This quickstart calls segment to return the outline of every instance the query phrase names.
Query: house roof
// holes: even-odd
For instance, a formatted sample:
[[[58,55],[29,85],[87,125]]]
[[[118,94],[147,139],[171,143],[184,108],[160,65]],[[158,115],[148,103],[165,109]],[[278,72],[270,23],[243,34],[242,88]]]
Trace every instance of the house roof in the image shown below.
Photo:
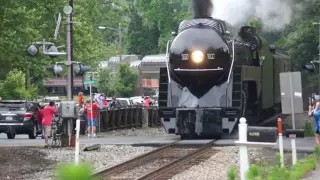
[[[141,63],[141,61],[134,61],[130,63],[130,67],[135,68],[139,68]]]
[[[151,55],[145,56],[142,60],[142,64],[146,63],[150,64],[149,63],[153,64],[154,63],[166,63],[166,55],[164,54],[160,54],[158,55]]]

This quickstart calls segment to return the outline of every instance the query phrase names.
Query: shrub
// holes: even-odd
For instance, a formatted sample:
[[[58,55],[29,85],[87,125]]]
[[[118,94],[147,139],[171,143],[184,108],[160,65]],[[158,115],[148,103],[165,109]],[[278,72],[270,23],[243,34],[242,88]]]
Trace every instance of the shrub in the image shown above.
[[[247,176],[247,180],[261,180],[263,179],[262,174],[260,169],[257,165],[253,165],[248,169]]]
[[[320,157],[320,147],[319,146],[315,146],[315,154],[318,160]]]
[[[293,180],[298,180],[302,178],[306,175],[306,173],[316,168],[316,161],[315,156],[310,156],[306,159],[305,159],[298,161],[295,165],[291,167],[290,172],[290,179]]]
[[[228,180],[236,180],[237,172],[236,166],[233,165],[230,169],[229,167],[228,174]]]
[[[60,164],[57,169],[57,174],[56,179],[59,180],[94,180],[94,178],[92,176],[93,171],[92,171],[91,167],[87,164],[81,164],[77,165],[72,163],[62,163],[64,164]]]
[[[310,136],[308,137],[313,136],[314,136],[314,130],[311,122],[307,122],[304,127],[304,135],[306,136]]]
[[[284,168],[281,168],[280,159],[280,155],[278,152],[276,155],[276,161],[274,166],[262,166],[252,165],[249,169],[247,173],[247,180],[260,180],[264,179],[269,180],[297,180],[303,178],[306,174],[308,172],[316,168],[317,162],[317,157],[320,157],[320,147],[315,147],[316,151],[315,155],[308,156],[306,159],[299,160],[295,165],[288,169]]]

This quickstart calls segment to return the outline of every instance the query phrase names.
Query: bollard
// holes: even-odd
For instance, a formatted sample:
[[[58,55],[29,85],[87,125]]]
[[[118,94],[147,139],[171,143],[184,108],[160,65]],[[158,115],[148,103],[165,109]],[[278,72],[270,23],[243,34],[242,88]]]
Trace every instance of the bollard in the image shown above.
[[[243,144],[241,145],[240,146],[240,174],[241,180],[245,180],[246,178],[246,172],[248,171],[249,167],[248,156],[248,152],[247,145]],[[246,120],[243,116],[241,119],[240,117],[240,122],[238,126],[239,126],[239,141],[243,143],[246,143],[247,141],[247,127]]]
[[[75,153],[75,163],[78,164],[79,162],[79,149],[80,151],[79,142],[80,126],[80,119],[77,119],[76,122],[76,138]]]
[[[279,143],[280,159],[282,169],[284,166],[284,159],[283,144],[283,140],[282,131],[283,133],[282,126],[282,122],[281,118],[278,118],[278,129]]]
[[[296,140],[296,135],[290,135],[292,148],[292,164],[295,165],[297,160],[297,154],[296,147],[296,143],[295,138]]]

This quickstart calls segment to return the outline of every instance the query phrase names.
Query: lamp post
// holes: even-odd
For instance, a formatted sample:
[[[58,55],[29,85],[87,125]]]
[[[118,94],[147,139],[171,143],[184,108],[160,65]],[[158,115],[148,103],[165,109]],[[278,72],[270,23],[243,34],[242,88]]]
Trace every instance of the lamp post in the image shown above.
[[[309,61],[311,62],[306,64],[303,67],[303,69],[305,69],[309,71],[314,72],[315,68],[314,63],[318,63],[319,65],[318,69],[319,83],[319,97],[320,95],[320,22],[315,22],[311,23],[314,25],[318,25],[319,27],[319,43],[318,47],[319,51],[318,57],[319,56],[318,60]]]
[[[316,25],[318,25],[319,29],[319,45],[318,46],[319,52],[318,57],[319,55],[319,60],[317,61],[312,61],[318,63],[319,65],[318,69],[319,67],[319,77],[320,75],[320,21],[318,22],[314,22],[311,24]],[[319,97],[320,95],[320,80],[319,82]]]
[[[103,26],[99,26],[98,28],[99,30],[103,30],[107,29],[112,30],[118,32],[119,36],[119,54],[120,52],[119,59],[119,63],[121,63],[122,59],[123,50],[122,35],[122,27],[120,22],[119,24],[119,28],[117,29],[109,27]]]

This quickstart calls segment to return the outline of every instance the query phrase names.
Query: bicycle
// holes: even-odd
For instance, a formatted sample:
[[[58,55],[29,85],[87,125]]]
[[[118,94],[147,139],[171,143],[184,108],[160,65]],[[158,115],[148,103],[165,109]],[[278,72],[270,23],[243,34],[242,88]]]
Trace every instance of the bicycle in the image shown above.
[[[61,137],[63,133],[63,131],[62,124],[63,124],[59,117],[54,117],[52,122],[51,131],[51,135],[52,139],[51,143],[51,147],[61,147],[62,143],[61,145]]]

